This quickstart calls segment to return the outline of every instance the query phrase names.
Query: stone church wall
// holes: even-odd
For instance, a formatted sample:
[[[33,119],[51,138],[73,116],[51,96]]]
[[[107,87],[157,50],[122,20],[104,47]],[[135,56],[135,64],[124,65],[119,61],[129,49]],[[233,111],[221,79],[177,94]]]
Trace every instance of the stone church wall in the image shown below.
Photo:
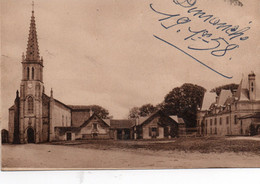
[[[71,126],[71,110],[68,108],[64,106],[63,105],[56,102],[55,101],[53,108],[53,118],[52,116],[53,120],[52,125],[54,127],[66,127]]]
[[[9,142],[13,142],[14,127],[14,110],[13,109],[9,109],[9,126],[8,124],[9,130]]]

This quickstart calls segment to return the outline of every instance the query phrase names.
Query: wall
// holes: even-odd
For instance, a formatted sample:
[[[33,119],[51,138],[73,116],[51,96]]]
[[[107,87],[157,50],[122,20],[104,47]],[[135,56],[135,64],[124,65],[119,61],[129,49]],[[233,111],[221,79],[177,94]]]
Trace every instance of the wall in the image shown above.
[[[86,126],[81,128],[80,132],[76,136],[77,139],[92,139],[93,137],[93,133],[97,133],[97,137],[94,138],[97,139],[109,139],[110,137],[110,132],[109,127],[103,124],[104,123],[100,121],[102,120],[94,119],[93,120],[89,122]],[[92,124],[97,124],[97,130],[94,129],[94,125]]]
[[[9,142],[12,143],[13,141],[14,126],[14,110],[13,109],[9,109],[9,121],[8,125],[9,131],[8,129],[9,133]]]
[[[55,102],[53,108],[53,122],[52,126],[54,127],[58,127],[58,126],[62,127],[66,127],[71,126],[71,110],[62,105],[57,102]]]
[[[158,125],[159,117],[154,118],[151,122],[147,123],[149,124],[144,125],[142,129],[143,131],[143,139],[150,139],[153,137],[149,135],[149,131],[150,131],[149,129],[154,127],[155,128],[159,128],[159,135],[155,137],[158,138],[164,138],[164,131],[163,127],[162,127]]]

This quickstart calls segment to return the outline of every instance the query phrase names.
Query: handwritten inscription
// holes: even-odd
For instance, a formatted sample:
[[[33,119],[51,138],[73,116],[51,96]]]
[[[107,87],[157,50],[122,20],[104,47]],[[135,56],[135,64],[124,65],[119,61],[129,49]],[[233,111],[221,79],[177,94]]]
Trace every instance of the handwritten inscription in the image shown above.
[[[239,48],[239,44],[236,42],[244,42],[250,38],[244,34],[251,28],[249,26],[242,28],[238,25],[232,25],[225,22],[221,21],[221,19],[212,15],[208,14],[204,11],[195,6],[198,0],[173,0],[173,4],[181,7],[187,10],[187,14],[191,15],[192,19],[187,16],[182,16],[181,14],[167,13],[158,10],[154,8],[153,4],[150,5],[151,10],[160,15],[163,15],[164,17],[158,20],[163,28],[167,30],[177,28],[177,33],[181,31],[181,26],[185,24],[189,26],[191,21],[197,18],[200,21],[205,22],[217,30],[225,34],[227,38],[222,37],[212,33],[207,29],[203,29],[199,30],[193,27],[188,26],[187,30],[187,35],[184,39],[184,41],[190,41],[187,44],[187,49],[195,51],[203,51],[209,52],[212,57],[224,57],[227,53]],[[177,49],[182,52],[209,69],[226,78],[231,79],[233,76],[228,76],[221,73],[217,71],[211,67],[207,65],[187,52],[166,40],[154,35],[155,38]],[[169,24],[170,19],[174,21],[174,23]],[[228,59],[231,60],[231,58]]]

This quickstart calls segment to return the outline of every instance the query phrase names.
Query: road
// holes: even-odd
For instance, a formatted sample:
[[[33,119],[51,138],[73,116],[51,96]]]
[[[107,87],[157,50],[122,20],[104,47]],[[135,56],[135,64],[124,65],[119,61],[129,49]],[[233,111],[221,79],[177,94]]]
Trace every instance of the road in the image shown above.
[[[141,149],[121,149],[117,148],[108,150],[79,148],[71,146],[67,146],[44,144],[26,144],[22,145],[2,145],[2,166],[3,170],[30,170],[79,169],[139,169],[186,168],[191,168],[234,167],[260,167],[260,156],[252,153],[234,153],[232,152],[203,154],[198,152],[168,151],[153,151]]]

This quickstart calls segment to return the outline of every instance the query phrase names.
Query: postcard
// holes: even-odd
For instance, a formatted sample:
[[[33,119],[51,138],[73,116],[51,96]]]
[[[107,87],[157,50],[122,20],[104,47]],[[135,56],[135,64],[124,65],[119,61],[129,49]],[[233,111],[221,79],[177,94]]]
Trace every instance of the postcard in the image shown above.
[[[78,170],[101,169],[174,169],[205,168],[258,168],[260,156],[260,38],[259,30],[260,5],[258,0],[247,1],[243,0],[126,0],[122,1],[116,0],[97,1],[93,0],[56,0],[34,1],[2,0],[1,23],[1,142],[2,170]]]

